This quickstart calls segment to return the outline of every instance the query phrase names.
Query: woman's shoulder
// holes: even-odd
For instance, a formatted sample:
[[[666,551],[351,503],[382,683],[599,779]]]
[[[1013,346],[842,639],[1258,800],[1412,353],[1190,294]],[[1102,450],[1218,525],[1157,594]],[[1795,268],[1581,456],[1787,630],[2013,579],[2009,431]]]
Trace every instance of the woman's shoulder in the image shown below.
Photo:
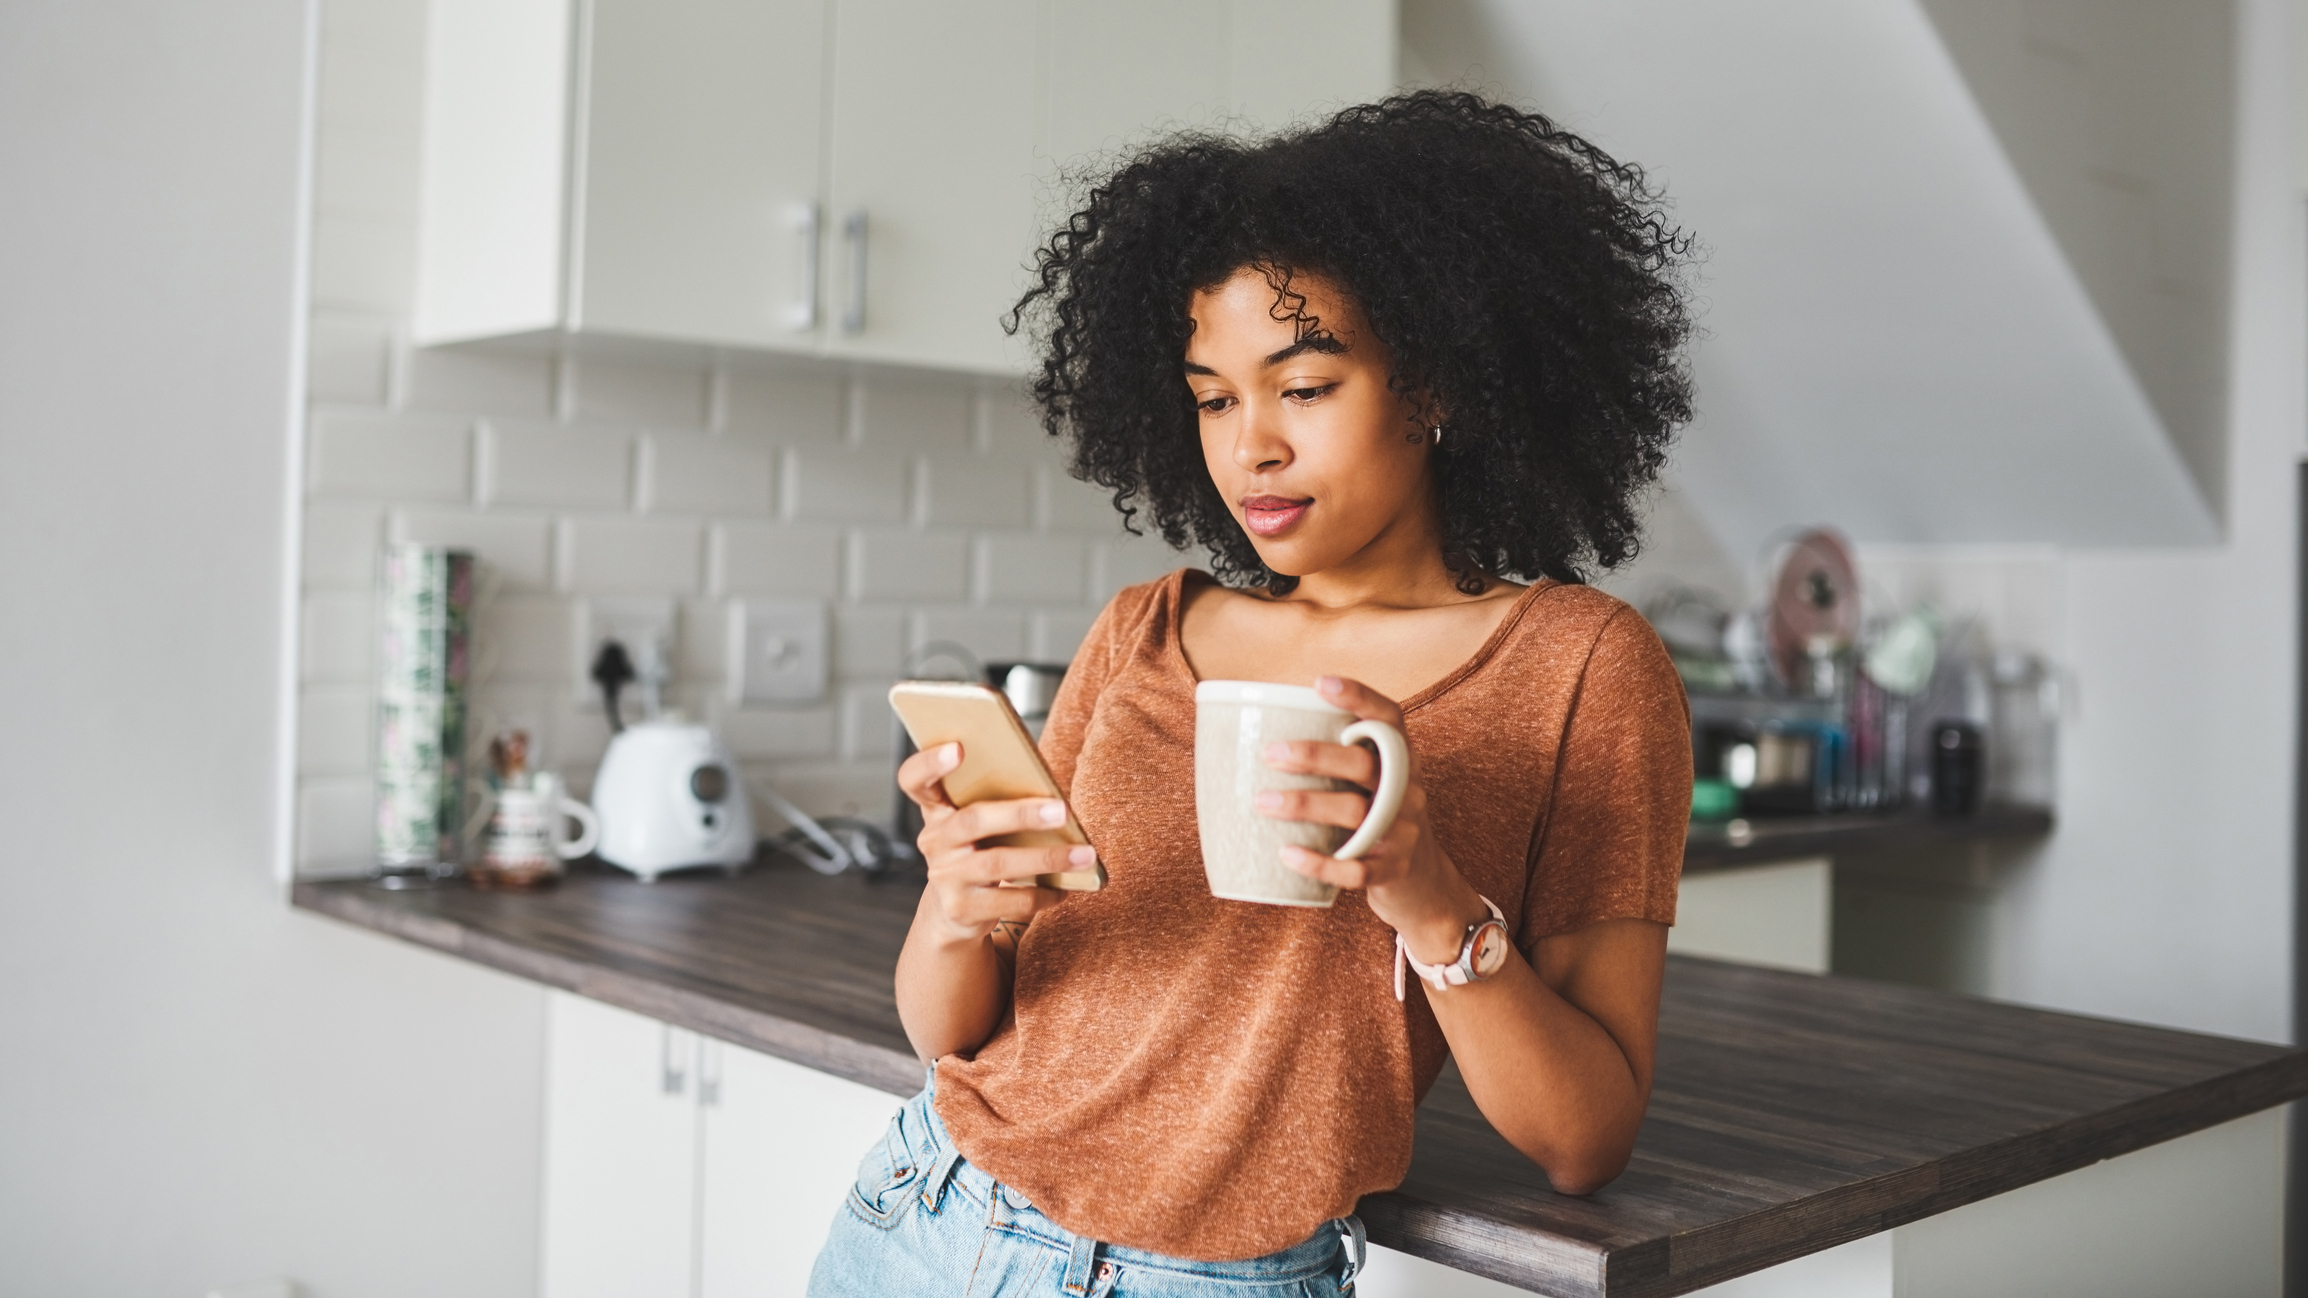
[[[1519,664],[1523,670],[1590,678],[1600,677],[1680,683],[1668,651],[1652,626],[1631,604],[1591,585],[1553,582],[1530,594],[1497,657],[1504,663]]]

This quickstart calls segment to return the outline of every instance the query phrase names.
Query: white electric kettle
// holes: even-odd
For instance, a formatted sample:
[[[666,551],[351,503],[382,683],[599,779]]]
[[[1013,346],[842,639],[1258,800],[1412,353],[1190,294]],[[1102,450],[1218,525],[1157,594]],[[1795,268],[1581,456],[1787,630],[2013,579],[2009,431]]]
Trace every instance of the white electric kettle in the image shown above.
[[[707,727],[668,716],[632,724],[614,735],[597,771],[591,803],[601,825],[597,856],[648,881],[669,870],[710,866],[734,870],[753,860],[757,843],[744,786],[730,754]]]

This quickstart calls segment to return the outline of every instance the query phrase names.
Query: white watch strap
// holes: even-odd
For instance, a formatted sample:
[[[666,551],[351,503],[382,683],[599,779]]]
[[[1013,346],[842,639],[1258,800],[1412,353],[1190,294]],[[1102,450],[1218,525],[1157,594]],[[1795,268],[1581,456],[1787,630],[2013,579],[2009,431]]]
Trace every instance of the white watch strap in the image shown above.
[[[1449,963],[1430,965],[1420,962],[1408,953],[1406,941],[1398,930],[1395,946],[1394,992],[1399,1003],[1406,998],[1406,967],[1416,972],[1423,982],[1438,992],[1452,985],[1462,985],[1470,979],[1463,966],[1469,953],[1464,940],[1458,958]],[[1492,918],[1503,925],[1504,917],[1498,906],[1486,897],[1480,897]]]

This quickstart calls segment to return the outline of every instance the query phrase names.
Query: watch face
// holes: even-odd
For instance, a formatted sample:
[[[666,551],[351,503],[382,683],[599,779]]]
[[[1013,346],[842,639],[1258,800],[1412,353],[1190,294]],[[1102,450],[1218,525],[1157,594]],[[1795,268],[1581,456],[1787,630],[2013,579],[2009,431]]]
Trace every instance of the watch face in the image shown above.
[[[1495,975],[1505,964],[1510,941],[1504,926],[1494,920],[1479,927],[1473,939],[1470,963],[1476,978],[1488,978]]]

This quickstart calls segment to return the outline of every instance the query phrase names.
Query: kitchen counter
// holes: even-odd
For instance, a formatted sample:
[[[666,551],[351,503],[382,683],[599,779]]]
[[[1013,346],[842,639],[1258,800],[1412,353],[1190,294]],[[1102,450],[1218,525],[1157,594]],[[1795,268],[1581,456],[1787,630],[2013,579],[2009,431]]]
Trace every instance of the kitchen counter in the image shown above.
[[[1668,963],[1655,1094],[1630,1169],[1595,1197],[1562,1197],[1482,1120],[1455,1074],[1447,1071],[1420,1110],[1415,1160],[1402,1186],[1360,1204],[1374,1242],[1545,1293],[1604,1296],[1675,1295],[1908,1223],[2308,1095],[2308,1053],[2262,1044],[2047,1012],[1915,989],[1676,957]],[[295,905],[905,1096],[923,1077],[899,1027],[890,975],[919,894],[919,879],[827,878],[779,864],[737,876],[677,876],[648,885],[599,867],[580,867],[557,889],[526,896],[455,887],[392,893],[355,881],[297,883]]]
[[[1689,874],[1805,857],[1829,857],[1884,848],[2039,838],[2049,834],[2055,825],[2051,810],[2041,807],[1990,804],[1967,816],[1941,817],[1927,810],[1823,815],[1755,817],[1712,823],[1692,823],[1687,834],[1684,871]]]

